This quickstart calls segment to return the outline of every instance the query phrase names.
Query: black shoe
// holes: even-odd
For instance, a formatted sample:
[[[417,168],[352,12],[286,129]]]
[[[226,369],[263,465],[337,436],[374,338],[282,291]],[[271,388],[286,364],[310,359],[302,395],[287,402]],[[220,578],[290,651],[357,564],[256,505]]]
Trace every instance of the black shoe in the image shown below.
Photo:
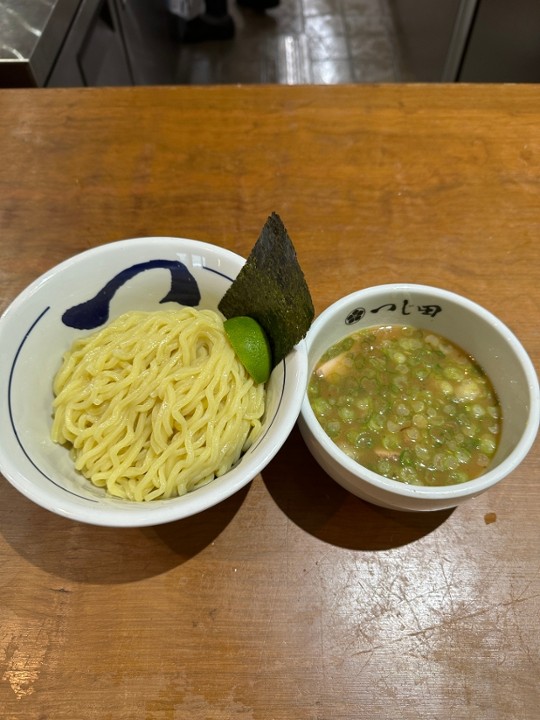
[[[260,12],[264,12],[265,10],[277,7],[280,3],[280,0],[237,0],[238,6],[249,8]]]
[[[220,41],[229,40],[233,38],[235,34],[235,25],[232,17],[228,14],[218,17],[206,14],[206,13],[188,21],[178,18],[176,33],[177,40],[183,43],[187,44],[211,41]]]

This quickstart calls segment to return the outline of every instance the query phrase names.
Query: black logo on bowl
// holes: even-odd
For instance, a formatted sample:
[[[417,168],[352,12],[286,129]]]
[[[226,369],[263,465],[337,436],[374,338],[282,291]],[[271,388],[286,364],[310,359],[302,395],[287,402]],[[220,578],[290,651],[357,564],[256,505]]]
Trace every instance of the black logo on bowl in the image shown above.
[[[436,304],[414,305],[407,299],[403,299],[400,305],[393,302],[386,303],[377,307],[369,309],[370,314],[376,314],[380,312],[393,313],[397,313],[405,316],[413,314],[415,312],[433,318],[442,311],[441,306]],[[351,311],[345,318],[345,324],[350,325],[360,321],[368,311],[362,306]]]
[[[366,312],[365,308],[359,307],[361,308],[356,308],[349,313],[345,319],[345,324],[350,325],[355,323],[361,320],[364,316]]]

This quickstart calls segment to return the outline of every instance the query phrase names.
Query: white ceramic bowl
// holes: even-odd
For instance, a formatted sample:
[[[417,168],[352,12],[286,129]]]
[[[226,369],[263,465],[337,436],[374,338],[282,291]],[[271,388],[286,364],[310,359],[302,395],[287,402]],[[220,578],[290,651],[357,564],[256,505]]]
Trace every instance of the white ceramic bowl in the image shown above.
[[[248,484],[267,464],[282,446],[298,417],[307,382],[307,354],[304,340],[273,371],[267,386],[267,406],[263,430],[259,439],[242,457],[239,463],[225,475],[182,497],[144,503],[136,503],[112,498],[96,488],[74,470],[68,451],[50,440],[52,391],[52,382],[64,352],[79,335],[90,331],[67,326],[62,318],[67,310],[97,295],[104,301],[91,303],[89,317],[96,323],[106,322],[103,314],[110,302],[110,320],[131,309],[153,310],[179,306],[176,300],[202,308],[217,309],[218,303],[244,263],[244,259],[228,250],[193,240],[160,237],[124,240],[97,247],[77,255],[55,267],[34,282],[13,301],[0,320],[0,470],[16,489],[39,505],[65,517],[97,525],[129,527],[155,525],[187,517],[217,504]],[[88,313],[75,317],[75,324],[88,324]],[[199,287],[200,303],[195,303]],[[160,303],[167,296],[169,301]]]
[[[431,330],[449,339],[473,356],[489,376],[499,397],[503,415],[502,432],[498,449],[486,473],[474,480],[458,485],[435,487],[412,486],[384,477],[361,466],[340,449],[325,433],[315,416],[306,395],[299,420],[300,431],[311,453],[325,471],[344,488],[363,499],[386,508],[410,511],[427,511],[453,507],[484,492],[510,474],[527,454],[537,434],[539,423],[539,388],[537,376],[528,355],[516,337],[503,323],[482,307],[454,293],[424,285],[398,284],[377,286],[350,294],[328,307],[314,322],[307,336],[309,375],[324,352],[332,345],[358,329],[375,325],[405,324]]]

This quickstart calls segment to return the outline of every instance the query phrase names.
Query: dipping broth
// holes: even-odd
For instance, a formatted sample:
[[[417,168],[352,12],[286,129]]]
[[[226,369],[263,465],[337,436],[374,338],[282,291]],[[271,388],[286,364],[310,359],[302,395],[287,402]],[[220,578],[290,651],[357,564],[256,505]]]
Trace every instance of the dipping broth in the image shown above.
[[[308,397],[315,415],[328,436],[348,455],[363,466],[383,476],[409,484],[435,486],[456,484],[472,480],[485,472],[497,448],[501,427],[501,409],[491,382],[476,362],[461,349],[446,339],[432,332],[408,326],[393,325],[367,328],[352,334],[330,348],[316,365],[308,387]]]

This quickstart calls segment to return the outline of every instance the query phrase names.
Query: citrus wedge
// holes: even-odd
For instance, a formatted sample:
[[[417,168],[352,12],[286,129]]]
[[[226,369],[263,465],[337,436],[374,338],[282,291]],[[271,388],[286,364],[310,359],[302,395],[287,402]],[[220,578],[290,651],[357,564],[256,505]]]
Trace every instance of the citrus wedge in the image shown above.
[[[245,316],[237,316],[224,321],[224,330],[238,358],[256,383],[263,383],[268,380],[272,367],[272,356],[268,337],[259,323],[251,317]]]

